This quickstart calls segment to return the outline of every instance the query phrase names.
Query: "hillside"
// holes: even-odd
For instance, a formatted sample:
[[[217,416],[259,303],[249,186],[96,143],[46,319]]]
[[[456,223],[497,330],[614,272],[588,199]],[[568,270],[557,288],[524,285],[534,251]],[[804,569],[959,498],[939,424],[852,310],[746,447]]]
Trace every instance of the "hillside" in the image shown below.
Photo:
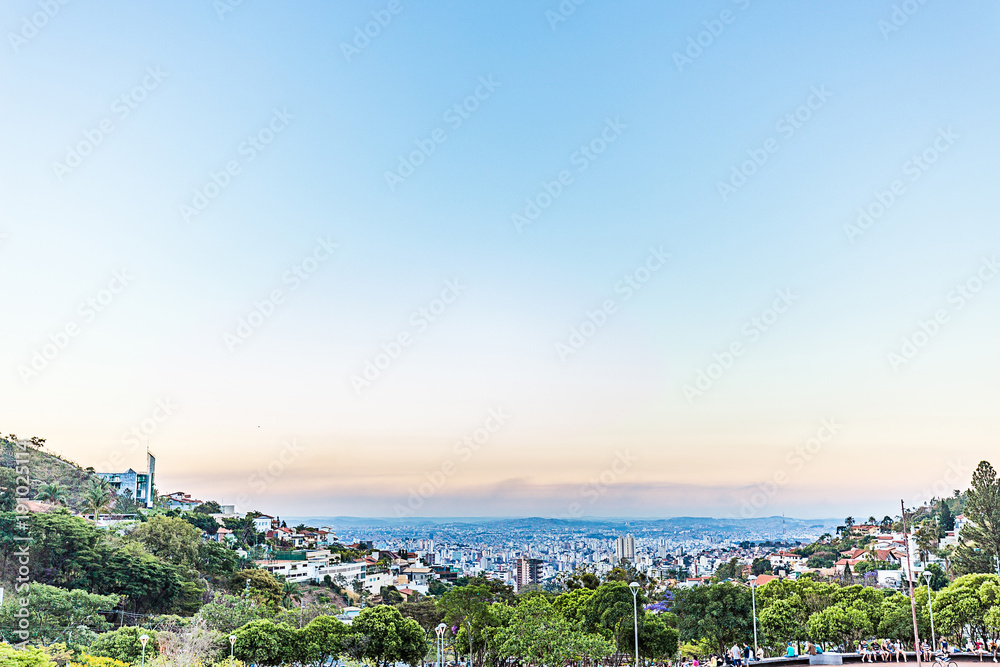
[[[66,489],[68,506],[73,509],[82,509],[85,490],[94,478],[93,474],[83,469],[75,463],[28,445],[31,494],[31,500],[35,497],[40,486],[46,483],[57,481]],[[14,469],[17,444],[0,436],[0,466]]]

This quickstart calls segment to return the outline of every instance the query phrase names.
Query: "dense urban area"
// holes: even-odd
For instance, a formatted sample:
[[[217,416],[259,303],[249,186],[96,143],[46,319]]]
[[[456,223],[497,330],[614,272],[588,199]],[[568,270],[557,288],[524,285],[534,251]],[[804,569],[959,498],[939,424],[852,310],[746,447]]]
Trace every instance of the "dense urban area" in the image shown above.
[[[148,454],[146,471],[95,472],[46,451],[43,439],[11,436],[2,439],[0,525],[4,545],[0,573],[6,595],[0,608],[0,664],[35,666],[209,665],[408,664],[445,660],[484,666],[581,662],[621,665],[635,661],[662,664],[724,655],[729,661],[822,652],[914,650],[914,619],[922,643],[993,653],[1000,634],[1000,481],[989,462],[979,464],[970,487],[892,515],[809,521],[788,517],[639,519],[635,520],[515,518],[501,519],[282,517],[177,492],[157,493],[155,456]]]

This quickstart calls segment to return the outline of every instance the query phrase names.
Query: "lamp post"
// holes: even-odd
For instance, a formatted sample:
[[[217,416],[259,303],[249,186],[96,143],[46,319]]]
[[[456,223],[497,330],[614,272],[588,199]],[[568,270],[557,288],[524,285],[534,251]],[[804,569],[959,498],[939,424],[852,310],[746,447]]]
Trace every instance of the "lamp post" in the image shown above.
[[[640,587],[638,582],[633,581],[628,585],[633,595],[634,607],[634,626],[635,648],[635,665],[638,667],[639,663],[638,633],[637,616],[637,594]]]
[[[149,639],[148,635],[144,634],[139,637],[140,642],[142,646],[142,658],[141,663],[143,667],[144,667],[144,659],[146,646]]]
[[[749,578],[752,596],[752,614],[753,622],[754,644],[754,658],[756,659],[759,651],[758,647],[756,615],[755,598],[755,588],[757,579],[757,575],[751,575]]]
[[[233,667],[234,649],[235,644],[237,637],[232,634],[229,637],[229,642],[231,646],[230,667]]]
[[[469,649],[469,667],[472,667],[473,663],[473,656],[472,633],[471,624],[468,619],[465,619],[469,635],[468,637]]]
[[[443,638],[446,627],[445,623],[440,623],[435,629],[437,636],[438,667],[444,667],[443,654],[443,649],[444,645]]]
[[[930,584],[933,577],[933,573],[926,569],[923,572],[923,576],[927,584],[928,594],[928,604],[930,619],[932,638],[932,651],[936,651],[936,639],[934,626],[933,611],[931,601],[931,588]]]

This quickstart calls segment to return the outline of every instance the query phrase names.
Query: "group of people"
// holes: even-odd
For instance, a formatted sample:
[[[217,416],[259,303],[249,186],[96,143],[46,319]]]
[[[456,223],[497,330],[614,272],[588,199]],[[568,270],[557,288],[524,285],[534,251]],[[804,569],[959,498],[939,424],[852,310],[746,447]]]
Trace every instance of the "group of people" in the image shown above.
[[[887,662],[894,658],[896,662],[902,661],[906,662],[908,661],[904,647],[901,641],[897,640],[893,641],[886,639],[879,640],[873,639],[869,641],[861,641],[858,646],[858,652],[862,657],[862,662],[875,662],[879,660]]]

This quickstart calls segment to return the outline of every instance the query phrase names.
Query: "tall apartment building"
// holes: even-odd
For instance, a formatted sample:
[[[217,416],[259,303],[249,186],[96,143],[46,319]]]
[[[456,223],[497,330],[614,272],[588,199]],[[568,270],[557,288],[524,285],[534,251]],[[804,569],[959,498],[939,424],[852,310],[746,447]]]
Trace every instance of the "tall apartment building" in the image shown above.
[[[635,564],[635,541],[633,535],[629,534],[623,537],[618,537],[615,542],[615,562],[619,562],[623,559],[627,558],[631,563]]]
[[[527,558],[518,558],[516,562],[516,581],[518,590],[522,590],[524,586],[540,583],[541,578],[542,567],[543,561],[539,559]]]

